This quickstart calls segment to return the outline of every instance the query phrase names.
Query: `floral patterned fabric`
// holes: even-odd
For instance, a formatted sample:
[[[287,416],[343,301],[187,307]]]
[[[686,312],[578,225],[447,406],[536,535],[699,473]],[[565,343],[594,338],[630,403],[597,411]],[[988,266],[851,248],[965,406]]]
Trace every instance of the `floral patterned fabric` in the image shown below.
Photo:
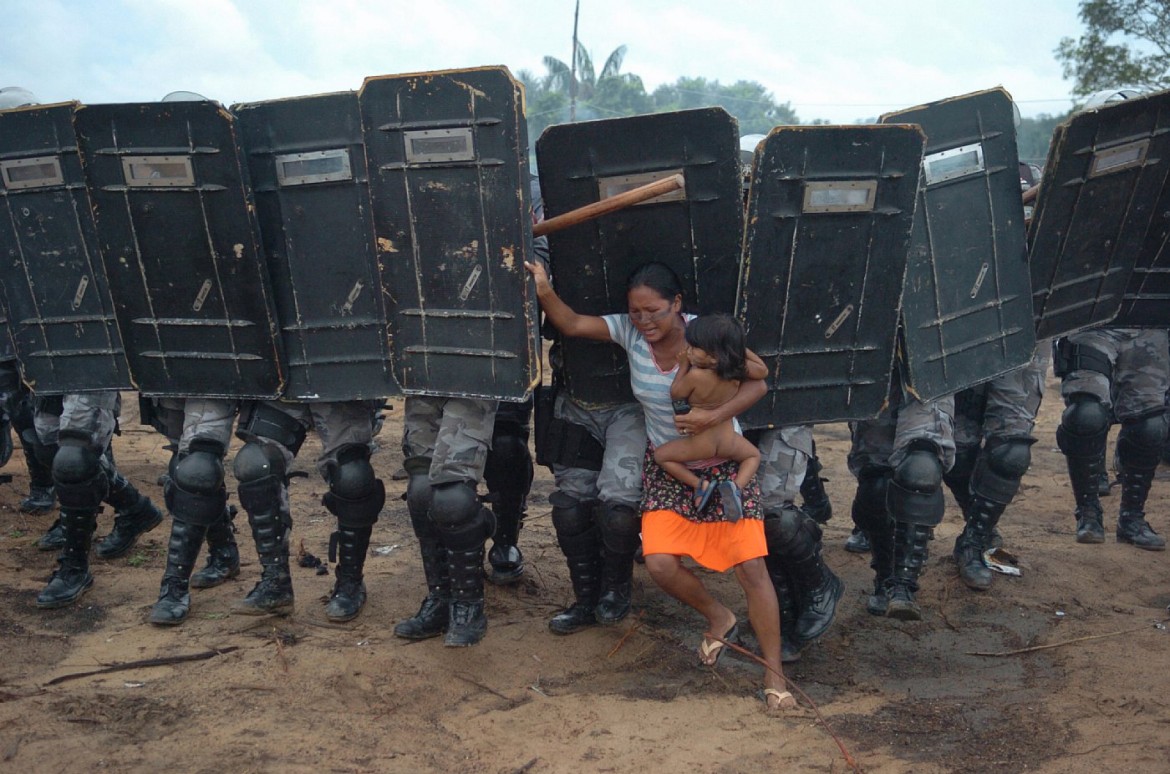
[[[643,467],[643,496],[641,508],[643,512],[662,510],[674,511],[687,520],[698,523],[726,522],[721,496],[718,490],[712,495],[703,511],[697,512],[694,505],[694,490],[673,478],[655,462],[652,445],[648,444]],[[753,477],[752,481],[741,492],[744,519],[762,519],[761,495],[757,478]],[[708,468],[693,471],[700,477],[710,479],[716,486],[720,481],[733,480],[738,470],[738,464],[731,460]]]

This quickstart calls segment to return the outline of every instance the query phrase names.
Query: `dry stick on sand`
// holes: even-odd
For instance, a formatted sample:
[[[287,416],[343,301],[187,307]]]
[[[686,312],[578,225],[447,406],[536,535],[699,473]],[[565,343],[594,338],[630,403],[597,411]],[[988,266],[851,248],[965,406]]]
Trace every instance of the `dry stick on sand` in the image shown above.
[[[819,721],[836,744],[844,757],[846,762],[856,774],[862,774],[862,770],[857,762],[828,723],[813,700],[801,689],[784,675],[771,667],[762,658],[742,647],[717,636],[708,634],[706,638],[715,640],[758,663],[766,669],[781,677],[789,687],[803,698],[813,710]]]
[[[607,658],[611,657],[621,649],[628,638],[640,627],[642,618],[644,614],[644,610],[640,611],[631,625],[619,640],[607,654]]]
[[[966,655],[989,657],[1005,657],[1056,648],[1071,644],[1130,634],[1153,628],[1148,624],[1143,626],[1096,635],[1083,636],[1059,642],[1000,652],[967,652]],[[1170,619],[1163,619],[1160,624],[1170,623]]]
[[[205,660],[240,649],[237,645],[224,648],[186,655],[154,658],[116,664],[101,669],[64,675],[54,678],[46,683],[46,685],[53,685],[75,679],[96,675],[136,669],[170,665]]]

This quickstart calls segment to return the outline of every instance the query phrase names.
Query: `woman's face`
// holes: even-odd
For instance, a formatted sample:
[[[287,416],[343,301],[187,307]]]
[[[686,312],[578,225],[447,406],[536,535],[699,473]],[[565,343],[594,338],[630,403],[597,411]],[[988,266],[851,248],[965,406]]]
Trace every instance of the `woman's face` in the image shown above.
[[[672,300],[665,299],[655,290],[646,286],[639,286],[629,290],[627,295],[629,316],[633,324],[648,342],[660,341],[671,332],[675,325],[680,324],[681,297],[676,297]]]

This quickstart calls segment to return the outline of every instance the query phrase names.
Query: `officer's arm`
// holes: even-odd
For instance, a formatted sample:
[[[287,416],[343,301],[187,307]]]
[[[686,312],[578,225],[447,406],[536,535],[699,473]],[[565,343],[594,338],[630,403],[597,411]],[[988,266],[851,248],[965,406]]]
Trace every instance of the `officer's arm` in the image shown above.
[[[562,335],[602,341],[612,341],[608,326],[601,317],[578,314],[559,298],[549,282],[547,273],[542,264],[525,262],[525,267],[533,276],[536,282],[537,296],[546,317]]]

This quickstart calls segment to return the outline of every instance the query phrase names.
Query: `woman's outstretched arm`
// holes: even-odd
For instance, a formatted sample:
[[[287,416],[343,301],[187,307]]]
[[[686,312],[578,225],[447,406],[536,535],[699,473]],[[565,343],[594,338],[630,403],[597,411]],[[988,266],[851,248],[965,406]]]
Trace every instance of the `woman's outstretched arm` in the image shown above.
[[[602,317],[578,314],[567,305],[553,290],[544,267],[538,263],[525,262],[525,268],[535,277],[537,296],[544,314],[557,330],[565,336],[583,338],[601,341],[612,341],[608,326]]]

